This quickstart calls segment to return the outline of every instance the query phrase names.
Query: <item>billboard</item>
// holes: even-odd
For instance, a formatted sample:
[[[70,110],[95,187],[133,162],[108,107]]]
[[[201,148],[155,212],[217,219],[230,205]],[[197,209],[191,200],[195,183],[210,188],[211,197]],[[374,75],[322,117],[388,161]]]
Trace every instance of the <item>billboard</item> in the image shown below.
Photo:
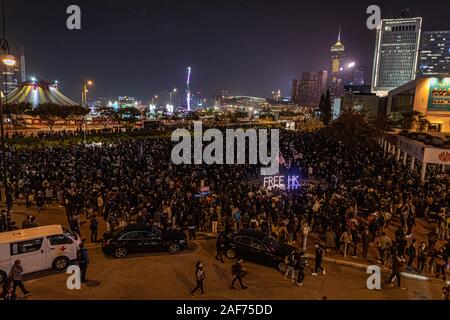
[[[429,93],[428,106],[428,111],[450,111],[450,78],[439,79],[437,78],[431,78],[430,81]]]

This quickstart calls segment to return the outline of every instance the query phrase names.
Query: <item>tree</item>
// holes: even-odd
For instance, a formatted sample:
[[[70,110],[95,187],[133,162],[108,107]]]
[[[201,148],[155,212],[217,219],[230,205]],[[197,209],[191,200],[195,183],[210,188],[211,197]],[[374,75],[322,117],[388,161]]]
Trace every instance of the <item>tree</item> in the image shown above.
[[[121,125],[123,121],[124,123],[130,125],[136,123],[139,119],[141,114],[139,110],[137,108],[133,107],[123,107],[125,108],[121,108],[115,113],[114,117]]]
[[[330,136],[350,145],[366,144],[370,140],[375,136],[375,129],[367,123],[363,115],[359,113],[355,112],[344,112],[341,116],[332,123],[328,128]]]
[[[41,104],[36,107],[36,108],[32,110],[31,114],[34,115],[39,116],[40,120],[46,122],[46,123],[50,130],[51,131],[53,131],[53,127],[58,118],[61,116],[61,106],[53,103],[44,103],[46,104]]]
[[[329,90],[327,90],[326,95],[322,94],[319,105],[320,117],[323,122],[325,126],[328,126],[332,118],[331,97]]]
[[[418,111],[414,111],[406,112],[402,113],[399,122],[402,129],[403,130],[411,130],[416,127],[419,132],[427,131],[426,130],[430,124],[430,123],[426,116],[422,112]]]
[[[116,110],[112,107],[99,104],[95,106],[95,112],[98,114],[101,121],[105,129],[106,129],[109,122],[114,119],[116,112]]]
[[[390,118],[385,114],[382,114],[380,113],[371,121],[371,125],[377,130],[382,132],[391,130],[392,122]]]
[[[73,105],[75,106],[71,106],[67,107],[69,111],[70,117],[74,119],[77,126],[80,131],[82,130],[82,127],[86,120],[86,115],[90,114],[90,109],[86,107],[84,107],[80,105]]]
[[[29,114],[32,110],[32,106],[31,104],[27,102],[22,102],[24,103],[14,104],[8,104],[4,106],[3,105],[3,110],[4,114],[10,118],[14,129],[17,132],[18,127],[20,123],[23,123],[23,115]]]

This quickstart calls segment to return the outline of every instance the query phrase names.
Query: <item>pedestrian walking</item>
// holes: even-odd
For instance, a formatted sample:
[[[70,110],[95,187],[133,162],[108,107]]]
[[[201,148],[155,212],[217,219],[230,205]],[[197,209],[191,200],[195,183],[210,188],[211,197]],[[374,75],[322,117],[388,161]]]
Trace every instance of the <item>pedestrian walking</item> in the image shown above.
[[[84,243],[80,243],[80,248],[78,252],[78,263],[80,268],[81,274],[81,282],[84,283],[86,282],[87,267],[90,262],[89,256],[87,248],[85,248]]]
[[[302,250],[297,256],[295,262],[295,268],[297,272],[297,276],[296,283],[297,286],[301,287],[303,286],[303,282],[305,278],[305,269],[307,265],[307,262],[304,257],[306,255],[305,254]]]
[[[400,288],[404,290],[405,288],[401,286],[401,279],[400,270],[403,264],[403,260],[402,259],[399,255],[397,251],[395,251],[393,256],[392,259],[392,272],[388,280],[388,286],[393,286],[392,282],[396,277],[397,281],[397,285],[399,289]]]
[[[14,298],[16,295],[16,291],[17,287],[19,287],[23,293],[24,297],[31,296],[31,293],[27,290],[26,289],[23,284],[22,279],[23,268],[21,264],[21,260],[16,260],[13,265],[10,272],[9,277],[11,278],[13,285],[13,292]]]
[[[93,215],[90,221],[91,240],[92,243],[96,243],[97,242],[98,232],[98,221],[96,217],[96,215]]]
[[[295,274],[295,268],[294,270],[296,256],[294,255],[296,255],[295,251],[292,251],[287,257],[287,266],[286,271],[284,277],[285,280],[289,280],[288,279],[289,274],[292,282],[296,281],[294,280]]]
[[[325,251],[324,250],[319,244],[320,243],[316,243],[315,246],[315,268],[313,273],[312,274],[313,276],[317,276],[318,275],[318,271],[321,270],[323,275],[325,276],[326,272],[324,268],[322,266],[323,256]]]
[[[201,261],[198,261],[196,264],[195,276],[196,280],[196,287],[190,291],[190,294],[193,295],[199,289],[201,290],[201,294],[205,294],[204,289],[204,285],[203,281],[204,281],[206,277],[205,273],[203,269],[203,265]]]
[[[240,284],[242,289],[246,289],[249,287],[247,287],[243,284],[242,279],[246,275],[246,271],[243,267],[242,269],[242,264],[243,260],[242,259],[238,259],[232,267],[232,273],[234,277],[231,283],[230,289],[235,289],[234,285],[236,281],[239,281],[239,285]]]
[[[220,263],[224,263],[222,253],[224,247],[225,235],[224,233],[220,233],[217,238],[216,243],[216,252],[217,250],[216,256],[216,260],[222,262]]]

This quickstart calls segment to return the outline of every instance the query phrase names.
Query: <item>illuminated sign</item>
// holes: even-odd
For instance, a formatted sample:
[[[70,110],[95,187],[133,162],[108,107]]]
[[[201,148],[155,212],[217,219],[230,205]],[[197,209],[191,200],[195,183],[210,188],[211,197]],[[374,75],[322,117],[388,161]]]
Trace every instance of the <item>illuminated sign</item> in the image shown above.
[[[439,79],[437,78],[431,78],[430,81],[429,93],[428,108],[429,111],[450,111],[450,78]]]
[[[300,183],[299,176],[297,175],[291,175],[286,177],[284,176],[265,176],[263,182],[263,184],[264,188],[268,189],[277,188],[284,190],[289,189],[287,190],[299,189],[300,187]],[[286,183],[286,179],[287,181],[287,186]]]

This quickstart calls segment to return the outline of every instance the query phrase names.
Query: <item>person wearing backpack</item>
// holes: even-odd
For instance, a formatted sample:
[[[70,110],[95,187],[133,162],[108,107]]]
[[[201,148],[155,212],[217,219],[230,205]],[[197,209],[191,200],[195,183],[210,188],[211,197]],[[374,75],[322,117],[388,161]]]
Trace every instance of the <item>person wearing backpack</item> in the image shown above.
[[[245,269],[243,269],[241,263],[242,265],[243,260],[242,259],[238,259],[234,265],[233,263],[232,269],[232,273],[234,277],[231,283],[230,289],[235,289],[234,285],[236,281],[239,281],[239,285],[240,284],[242,289],[246,289],[249,287],[247,287],[243,284],[242,279],[246,273]]]
[[[295,272],[295,268],[294,270],[296,255],[295,251],[292,251],[290,255],[288,256],[287,257],[287,268],[284,277],[285,280],[288,280],[289,273],[291,276],[291,281],[294,282]]]
[[[205,294],[203,282],[206,277],[205,273],[203,269],[203,265],[201,261],[198,261],[196,264],[195,276],[196,280],[196,287],[190,291],[190,294],[193,296],[195,292],[199,289],[201,290],[201,294]]]
[[[403,260],[402,259],[399,255],[397,251],[395,251],[392,258],[392,272],[387,282],[388,286],[393,286],[392,282],[395,276],[397,279],[397,286],[403,290],[405,290],[405,288],[401,286],[401,279],[400,270],[403,264]]]
[[[13,265],[10,272],[9,277],[10,277],[12,282],[13,292],[14,298],[16,295],[16,291],[17,287],[19,287],[24,295],[24,297],[30,296],[32,294],[27,290],[26,290],[22,282],[22,278],[23,268],[20,260],[16,260]]]
[[[304,257],[305,253],[303,251],[298,254],[297,255],[295,262],[295,266],[294,267],[297,272],[297,276],[296,283],[297,286],[301,287],[303,286],[303,282],[305,278],[305,268],[307,265],[307,263]]]

